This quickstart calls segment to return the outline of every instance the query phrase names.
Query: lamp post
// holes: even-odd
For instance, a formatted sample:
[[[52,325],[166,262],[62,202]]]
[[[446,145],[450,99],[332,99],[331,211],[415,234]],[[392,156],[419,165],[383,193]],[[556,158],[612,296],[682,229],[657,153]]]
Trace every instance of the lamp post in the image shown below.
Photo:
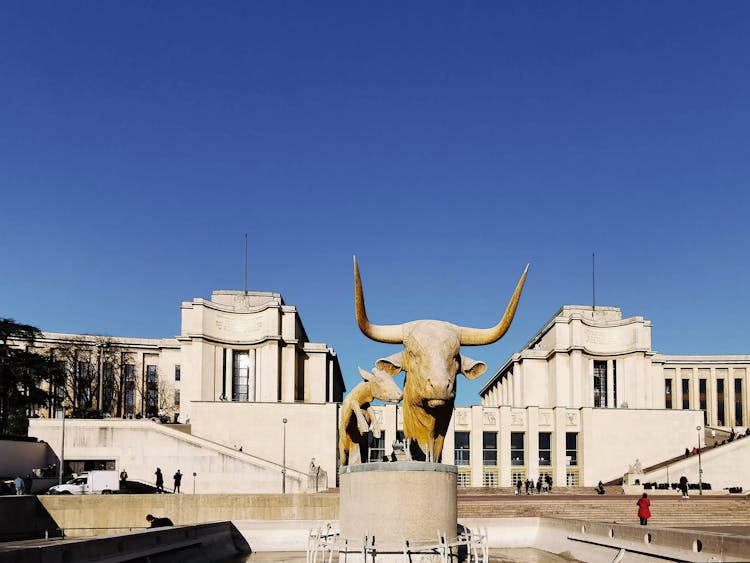
[[[702,472],[701,453],[701,445],[700,432],[702,428],[700,425],[695,428],[698,432],[698,464],[699,470],[698,468],[699,486],[699,495],[702,495],[702,476],[703,470]]]
[[[61,403],[62,420],[61,435],[60,463],[59,469],[58,482],[61,485],[63,482],[64,470],[64,461],[65,453],[64,455],[65,443],[65,419],[66,401],[64,398]]]
[[[195,494],[196,490],[196,479],[197,473],[195,472],[193,472],[193,494]]]
[[[282,466],[282,494],[285,494],[286,486],[286,430],[287,418],[282,418],[283,428],[283,435]]]

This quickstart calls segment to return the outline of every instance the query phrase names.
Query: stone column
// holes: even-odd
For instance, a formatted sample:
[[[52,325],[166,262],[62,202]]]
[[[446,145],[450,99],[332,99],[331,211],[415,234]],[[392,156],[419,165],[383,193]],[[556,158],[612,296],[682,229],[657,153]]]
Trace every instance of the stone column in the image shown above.
[[[717,413],[718,411],[716,403],[717,395],[717,389],[716,382],[717,376],[715,368],[711,367],[709,371],[710,375],[708,377],[706,398],[707,424],[716,424],[718,418]]]
[[[499,471],[499,483],[501,487],[506,487],[515,485],[511,481],[511,473],[512,469],[511,464],[510,438],[511,430],[511,406],[500,406],[499,411],[498,459]]]
[[[471,427],[470,438],[470,452],[471,484],[472,487],[481,487],[483,478],[483,434],[484,430],[483,417],[483,407],[479,405],[473,405],[471,408],[470,429]]]
[[[539,440],[538,436],[539,430],[539,409],[535,406],[531,406],[526,408],[527,414],[527,429],[526,434],[527,442],[526,447],[528,455],[527,468],[527,478],[533,478],[536,482],[536,479],[539,475]]]
[[[566,455],[567,409],[561,406],[553,408],[553,487],[565,486],[566,480]]]

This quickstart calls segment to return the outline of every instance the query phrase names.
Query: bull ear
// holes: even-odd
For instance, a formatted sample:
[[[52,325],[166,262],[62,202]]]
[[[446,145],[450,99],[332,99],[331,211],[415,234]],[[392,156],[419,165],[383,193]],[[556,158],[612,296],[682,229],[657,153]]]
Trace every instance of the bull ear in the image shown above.
[[[461,371],[468,379],[473,380],[481,376],[487,370],[487,365],[483,362],[471,359],[462,355],[461,358]]]
[[[371,379],[372,375],[371,373],[367,371],[360,367],[358,367],[360,375],[365,381],[369,381]]]
[[[375,365],[379,369],[385,372],[390,376],[394,376],[402,371],[402,362],[403,352],[400,352],[391,356],[377,360]]]

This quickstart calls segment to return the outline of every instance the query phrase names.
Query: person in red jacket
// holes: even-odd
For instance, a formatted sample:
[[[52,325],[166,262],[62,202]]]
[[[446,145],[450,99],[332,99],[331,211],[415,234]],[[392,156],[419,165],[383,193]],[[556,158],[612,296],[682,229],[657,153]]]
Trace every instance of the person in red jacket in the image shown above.
[[[650,507],[650,501],[647,494],[643,493],[642,497],[637,501],[638,511],[638,516],[640,520],[640,525],[647,525],[648,518],[652,517],[651,516]]]

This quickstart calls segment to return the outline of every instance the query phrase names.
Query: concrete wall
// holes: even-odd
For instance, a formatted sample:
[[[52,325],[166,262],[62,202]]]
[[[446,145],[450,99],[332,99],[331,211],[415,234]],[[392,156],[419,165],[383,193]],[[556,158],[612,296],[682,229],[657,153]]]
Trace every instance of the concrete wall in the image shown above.
[[[212,441],[239,448],[281,466],[284,455],[284,425],[286,429],[286,466],[300,472],[307,472],[312,458],[331,476],[331,487],[335,483],[333,479],[337,470],[337,404],[265,403],[199,402],[193,404],[192,433]],[[282,419],[288,420],[285,426]]]
[[[131,479],[153,484],[155,468],[160,467],[165,478],[165,488],[172,489],[172,476],[179,468],[183,474],[182,493],[192,493],[195,485],[195,493],[232,492],[244,493],[281,492],[282,484],[281,465],[177,430],[171,427],[146,420],[67,420],[65,424],[65,460],[115,459],[117,471],[125,469]],[[32,419],[29,433],[48,442],[56,453],[60,453],[61,425],[59,420]],[[287,472],[286,492],[304,492],[307,486],[307,475],[290,468]],[[263,429],[261,424],[256,430]]]
[[[728,487],[742,486],[744,491],[750,491],[750,438],[746,437],[735,440],[728,444],[702,452],[700,460],[703,471],[703,481],[711,484],[712,490],[721,490]],[[685,475],[690,483],[698,483],[699,459],[697,455],[691,455],[656,471],[644,475],[645,482],[655,482],[659,483],[678,482],[681,476]],[[691,495],[698,492],[690,491]]]
[[[261,495],[105,495],[79,496],[39,496],[39,500],[51,517],[65,532],[68,537],[106,534],[149,525],[145,519],[147,514],[169,517],[176,525],[187,525],[224,520],[329,520],[338,518],[339,496],[327,493],[313,494]]]
[[[686,447],[695,442],[696,436],[695,428],[703,422],[702,411],[675,411],[635,409],[582,409],[582,423],[584,460],[582,466],[583,486],[595,486],[599,480],[606,481],[622,476],[628,471],[628,467],[638,459],[643,467],[655,464],[682,453]]]
[[[0,542],[16,541],[43,538],[47,536],[54,537],[59,535],[57,523],[40,502],[36,496],[27,495],[19,496],[12,495],[0,497]]]
[[[47,443],[33,442],[28,442],[8,440],[0,440],[0,477],[8,477],[12,478],[18,475],[24,476],[29,473],[35,468],[41,468],[53,463],[57,462],[56,457],[50,448]]]

